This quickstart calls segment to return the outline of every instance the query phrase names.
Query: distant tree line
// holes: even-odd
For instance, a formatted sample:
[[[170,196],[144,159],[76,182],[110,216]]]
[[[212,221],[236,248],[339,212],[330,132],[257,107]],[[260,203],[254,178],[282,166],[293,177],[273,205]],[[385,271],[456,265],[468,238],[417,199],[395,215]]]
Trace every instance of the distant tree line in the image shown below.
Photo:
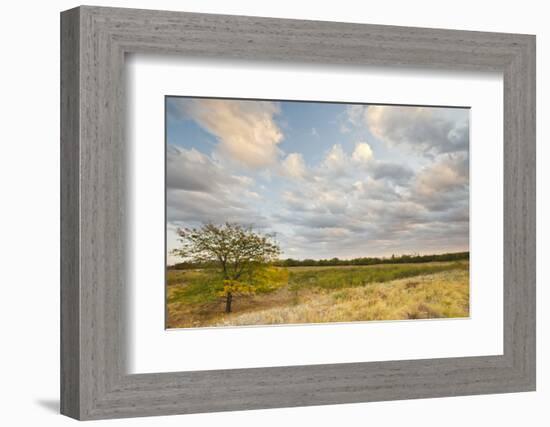
[[[300,266],[343,266],[387,264],[414,263],[421,263],[439,261],[456,261],[469,259],[469,252],[460,252],[458,253],[451,253],[428,255],[402,255],[398,256],[394,255],[390,257],[363,257],[351,259],[342,259],[336,258],[315,260],[311,259],[297,260],[291,258],[275,261],[274,265],[287,267]]]
[[[357,266],[383,264],[420,263],[439,261],[452,261],[469,260],[469,252],[457,252],[452,253],[425,255],[414,254],[410,255],[393,255],[390,257],[363,257],[351,259],[342,259],[336,258],[315,260],[311,259],[298,260],[290,258],[272,261],[272,265],[283,267],[312,266]],[[181,270],[212,267],[213,262],[189,262],[177,263],[167,268]]]

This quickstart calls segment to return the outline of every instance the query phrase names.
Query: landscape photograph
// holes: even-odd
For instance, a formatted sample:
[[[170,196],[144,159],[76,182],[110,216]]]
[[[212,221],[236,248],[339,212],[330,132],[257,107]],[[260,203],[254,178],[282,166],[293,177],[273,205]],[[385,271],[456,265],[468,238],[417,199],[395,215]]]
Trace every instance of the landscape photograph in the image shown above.
[[[351,322],[467,318],[470,314],[469,221],[469,107],[455,107],[302,101],[238,99],[165,96],[166,193],[166,226],[165,325],[167,329],[282,325]]]

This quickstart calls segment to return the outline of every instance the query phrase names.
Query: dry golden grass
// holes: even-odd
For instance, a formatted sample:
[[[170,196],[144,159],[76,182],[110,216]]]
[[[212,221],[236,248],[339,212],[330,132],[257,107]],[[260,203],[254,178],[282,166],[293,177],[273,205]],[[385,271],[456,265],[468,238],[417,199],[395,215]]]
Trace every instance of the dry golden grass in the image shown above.
[[[234,313],[227,314],[223,313],[223,302],[215,302],[198,306],[183,302],[174,297],[186,286],[176,283],[168,286],[168,328],[219,326],[228,326],[338,322],[440,318],[457,318],[469,316],[469,272],[468,265],[463,263],[450,270],[436,272],[400,279],[342,287],[335,289],[309,286],[298,289],[287,286],[275,292],[241,298]]]
[[[182,328],[197,327],[214,326],[224,318],[225,301],[221,300],[195,305],[176,300],[170,303],[171,297],[179,292],[185,285],[168,286],[167,293],[167,328]],[[244,296],[236,300],[235,304],[240,314],[259,310],[263,310],[274,307],[282,307],[287,305],[292,302],[293,295],[286,287],[276,292],[266,294],[251,296]]]
[[[312,290],[300,296],[300,302],[294,306],[278,307],[242,314],[235,313],[222,317],[212,326],[223,326],[335,322],[440,318],[457,318],[469,316],[469,280],[468,271],[454,270],[445,272],[415,277],[411,279],[402,279],[360,287],[348,288],[334,291]]]

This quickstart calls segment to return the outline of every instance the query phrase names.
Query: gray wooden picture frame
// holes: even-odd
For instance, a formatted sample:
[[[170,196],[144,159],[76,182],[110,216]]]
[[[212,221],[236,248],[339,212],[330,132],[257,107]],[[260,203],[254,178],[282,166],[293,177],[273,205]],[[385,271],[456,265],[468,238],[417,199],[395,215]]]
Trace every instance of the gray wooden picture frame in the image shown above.
[[[61,13],[61,413],[81,420],[298,406],[525,391],[535,390],[535,36],[525,35],[294,20],[82,6]],[[191,57],[208,57],[348,65],[380,65],[398,67],[422,67],[453,70],[485,70],[503,72],[504,87],[504,318],[503,355],[436,359],[127,375],[125,368],[126,331],[125,318],[126,245],[125,102],[124,65],[126,53],[176,54]]]

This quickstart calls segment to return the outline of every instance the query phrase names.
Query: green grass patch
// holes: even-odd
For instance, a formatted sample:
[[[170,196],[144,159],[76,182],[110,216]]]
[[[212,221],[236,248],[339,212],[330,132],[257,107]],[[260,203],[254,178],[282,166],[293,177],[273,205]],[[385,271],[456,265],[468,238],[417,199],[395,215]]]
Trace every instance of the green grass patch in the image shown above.
[[[167,282],[168,288],[167,303],[173,303],[178,302],[188,304],[200,304],[209,303],[220,300],[221,295],[224,291],[224,281],[221,273],[213,269],[204,269],[200,270],[167,270]],[[243,275],[242,284],[253,287],[254,291],[253,294],[263,294],[270,293],[288,284],[288,272],[286,268],[272,267],[265,267],[257,270],[253,276],[247,277]],[[234,295],[238,296],[239,292],[236,288]]]
[[[189,304],[196,304],[216,301],[219,298],[218,293],[223,290],[223,280],[220,274],[214,271],[206,270],[168,270],[167,279],[167,283],[169,287],[167,298],[167,303],[181,302]]]
[[[447,263],[403,264],[349,267],[317,267],[273,268],[266,277],[262,278],[262,283],[256,287],[256,294],[269,293],[286,286],[295,294],[297,301],[299,291],[309,289],[334,290],[359,287],[374,283],[382,283],[394,280],[455,270],[468,270],[468,262],[451,262]],[[196,270],[167,270],[168,295],[167,293],[167,303],[201,304],[219,301],[220,295],[224,288],[223,279],[219,272],[210,269]],[[343,291],[334,295],[335,300],[346,298],[347,294]],[[407,286],[414,287],[413,282]]]
[[[329,289],[330,290],[363,286],[372,283],[381,283],[394,280],[454,270],[468,270],[468,263],[464,262],[453,262],[453,263],[389,265],[366,267],[333,268],[327,267],[315,269],[299,270],[290,269],[289,282],[289,286],[291,290],[297,290],[311,288]]]

